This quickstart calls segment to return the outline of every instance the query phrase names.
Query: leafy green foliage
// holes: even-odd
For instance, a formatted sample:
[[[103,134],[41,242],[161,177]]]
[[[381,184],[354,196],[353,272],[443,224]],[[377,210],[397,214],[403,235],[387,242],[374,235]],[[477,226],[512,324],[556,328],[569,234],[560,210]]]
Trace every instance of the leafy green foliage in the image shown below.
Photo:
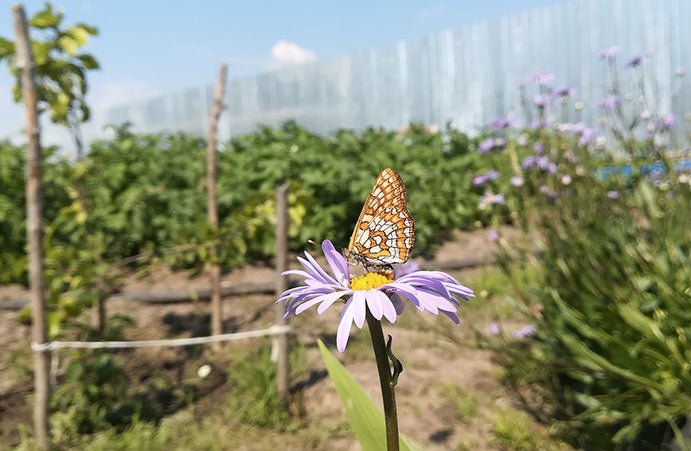
[[[55,11],[50,3],[46,2],[44,8],[36,13],[28,22],[30,34],[39,35],[43,39],[32,39],[32,48],[34,57],[39,106],[40,110],[50,109],[51,122],[72,127],[89,119],[90,111],[85,99],[88,89],[86,75],[88,71],[99,69],[99,63],[92,54],[78,52],[99,31],[94,27],[82,23],[65,27],[63,23],[63,12]],[[10,71],[17,79],[13,87],[14,101],[19,102],[22,96],[20,75],[17,66],[14,43],[8,39],[0,38],[0,61],[7,58]]]
[[[651,157],[630,159],[631,174],[601,177],[598,168],[609,160],[572,143],[567,137],[556,134],[544,137],[545,152],[558,166],[558,173],[551,174],[533,168],[522,171],[526,185],[513,189],[508,204],[521,206],[518,222],[531,240],[532,249],[520,249],[525,257],[537,247],[542,255],[535,262],[537,278],[517,287],[517,296],[527,306],[539,301],[542,310],[531,318],[538,330],[529,341],[529,360],[524,349],[506,348],[515,369],[525,369],[527,362],[540,370],[532,381],[548,389],[551,394],[552,417],[564,421],[562,425],[575,446],[605,448],[621,444],[653,448],[671,439],[679,420],[691,414],[691,346],[688,337],[691,332],[691,314],[688,309],[691,302],[691,231],[682,225],[691,222],[691,187],[686,176],[680,176],[665,153],[653,150]],[[666,174],[649,172],[644,166],[659,158],[666,168]],[[505,248],[504,269],[509,275],[517,271]]]

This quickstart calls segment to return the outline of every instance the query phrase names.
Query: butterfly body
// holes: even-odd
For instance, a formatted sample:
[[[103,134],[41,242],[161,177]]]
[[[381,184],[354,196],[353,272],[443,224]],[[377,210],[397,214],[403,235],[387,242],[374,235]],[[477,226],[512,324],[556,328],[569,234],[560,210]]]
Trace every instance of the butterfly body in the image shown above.
[[[383,170],[377,178],[372,189],[365,203],[350,239],[348,248],[344,250],[344,256],[350,264],[363,266],[367,269],[373,268],[378,272],[386,272],[394,270],[392,265],[408,261],[414,241],[414,221],[407,208],[407,194],[400,175],[392,169],[388,168]]]

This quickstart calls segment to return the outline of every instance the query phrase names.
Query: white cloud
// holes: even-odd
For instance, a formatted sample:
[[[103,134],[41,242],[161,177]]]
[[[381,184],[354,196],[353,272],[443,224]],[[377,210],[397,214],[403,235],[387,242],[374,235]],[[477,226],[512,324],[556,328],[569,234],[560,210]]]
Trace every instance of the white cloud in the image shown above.
[[[284,40],[280,40],[272,46],[271,53],[271,59],[274,66],[281,67],[291,65],[309,63],[317,60],[317,57],[314,51],[300,47],[298,44]]]

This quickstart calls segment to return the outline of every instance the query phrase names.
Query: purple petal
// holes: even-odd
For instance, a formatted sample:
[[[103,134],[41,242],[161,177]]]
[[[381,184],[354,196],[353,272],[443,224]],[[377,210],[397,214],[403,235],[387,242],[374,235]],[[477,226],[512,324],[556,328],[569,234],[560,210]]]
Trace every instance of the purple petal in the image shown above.
[[[402,313],[403,309],[403,304],[400,298],[397,294],[392,294],[390,298],[383,293],[377,290],[377,292],[380,298],[383,310],[383,315],[390,323],[394,324],[398,314]],[[395,304],[394,297],[395,297],[400,305],[400,313]]]
[[[340,292],[328,293],[314,298],[308,301],[303,303],[295,309],[295,314],[300,314],[305,310],[321,302],[328,303],[327,307],[340,298],[348,293]]]
[[[343,295],[347,295],[352,294],[352,291],[347,290],[349,291],[340,291],[340,296],[336,297],[330,297],[324,300],[323,301],[318,308],[317,311],[320,315],[327,309],[335,302],[340,299]]]
[[[292,275],[298,275],[305,278],[312,278],[312,276],[306,272],[301,270],[289,270],[281,273],[281,276]]]
[[[363,327],[366,315],[366,298],[365,291],[361,290],[356,290],[358,291],[354,291],[354,300],[351,309],[353,309],[353,315],[356,326],[361,329]]]
[[[300,263],[311,276],[312,278],[316,279],[325,283],[329,283],[329,280],[326,279],[326,274],[318,265],[314,266],[311,262],[305,259],[298,256],[297,259]],[[308,254],[305,252],[306,255],[310,255]]]
[[[382,293],[375,289],[367,290],[365,294],[366,295],[367,305],[371,313],[376,320],[381,320],[383,313],[383,307],[381,298],[378,296]]]
[[[327,261],[338,281],[345,284],[349,282],[350,276],[348,266],[346,261],[341,254],[336,251],[332,243],[328,240],[324,240],[322,243],[322,249]]]
[[[337,348],[340,352],[344,352],[348,341],[351,327],[353,320],[353,309],[351,308],[353,301],[354,297],[350,297],[346,303],[341,315],[337,332]]]
[[[391,303],[393,306],[395,310],[396,315],[400,315],[403,313],[404,309],[404,303],[402,298],[396,293],[391,293],[390,296]]]
[[[314,267],[317,272],[322,276],[327,283],[332,283],[336,284],[339,283],[325,271],[308,252],[305,252],[305,255],[309,261]]]
[[[458,317],[455,313],[442,310],[441,313],[449,317],[456,325],[460,325],[460,321]]]

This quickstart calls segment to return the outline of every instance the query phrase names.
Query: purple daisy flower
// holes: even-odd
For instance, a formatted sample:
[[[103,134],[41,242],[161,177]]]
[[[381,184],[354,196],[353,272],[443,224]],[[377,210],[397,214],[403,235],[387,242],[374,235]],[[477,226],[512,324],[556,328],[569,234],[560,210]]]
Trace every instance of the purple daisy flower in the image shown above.
[[[513,113],[509,113],[506,117],[500,117],[496,119],[492,122],[492,127],[498,130],[500,130],[514,127],[517,122],[515,115]]]
[[[632,58],[628,61],[625,63],[625,67],[628,68],[633,68],[638,66],[645,62],[647,60],[647,56],[643,54],[641,54]]]
[[[499,325],[498,325],[495,323],[491,323],[489,326],[489,330],[490,334],[495,335],[499,334],[501,330],[500,329]]]
[[[611,46],[607,48],[600,51],[600,58],[603,59],[610,60],[616,57],[616,56],[620,50],[621,49],[617,46]]]
[[[560,97],[570,97],[574,95],[576,90],[575,89],[575,88],[568,86],[566,86],[555,90],[555,95],[559,96]]]
[[[543,71],[545,72],[540,72],[533,75],[532,77],[534,81],[541,85],[543,85],[551,83],[555,79],[555,75],[553,72],[547,71]]]
[[[665,115],[660,119],[659,126],[662,129],[668,129],[674,126],[678,123],[678,118],[673,114],[669,114]]]
[[[537,94],[539,95],[535,95],[533,100],[535,105],[540,108],[544,108],[548,105],[550,100],[548,96]]]
[[[524,133],[517,138],[517,144],[520,146],[526,146],[528,142],[527,136]]]
[[[585,146],[591,142],[595,137],[596,139],[597,134],[596,130],[588,127],[586,127],[582,132],[580,137],[578,143],[581,146]]]
[[[535,332],[536,328],[534,325],[527,325],[517,330],[512,333],[512,336],[516,338],[522,338],[527,337],[531,335]]]
[[[479,186],[484,184],[489,181],[495,181],[499,176],[499,172],[493,169],[485,173],[474,177],[472,182],[474,186]]]
[[[521,168],[525,169],[529,168],[533,166],[537,163],[537,158],[533,156],[529,156],[525,158],[521,164]]]
[[[495,241],[499,238],[499,234],[497,230],[493,229],[489,229],[488,233],[490,240]]]
[[[522,186],[524,184],[524,180],[523,177],[517,176],[513,176],[510,178],[510,182],[513,186],[518,187]]]
[[[505,198],[503,194],[495,194],[488,190],[481,198],[480,202],[480,206],[483,207],[494,204],[505,204]]]
[[[533,146],[533,150],[536,154],[540,154],[543,151],[544,147],[543,143],[539,142],[535,142]]]
[[[490,152],[494,147],[494,139],[492,138],[488,138],[481,141],[478,145],[478,152],[481,154],[486,154]]]
[[[455,312],[460,305],[458,297],[465,300],[474,296],[473,291],[461,284],[448,274],[438,271],[415,271],[394,279],[379,273],[369,273],[359,276],[351,277],[346,259],[334,249],[334,245],[328,239],[322,242],[322,249],[332,273],[327,273],[309,253],[305,252],[305,258],[297,257],[304,270],[288,270],[281,275],[293,274],[304,277],[304,284],[284,291],[276,302],[283,302],[287,305],[285,317],[296,315],[318,304],[317,312],[321,314],[337,301],[347,299],[341,315],[337,333],[337,348],[341,353],[345,350],[353,321],[359,329],[363,327],[368,309],[374,318],[380,320],[384,317],[391,323],[395,322],[397,317],[402,311],[402,298],[407,298],[422,312],[426,310],[436,315],[443,313],[458,325],[460,322]]]
[[[616,105],[620,103],[620,100],[618,96],[612,96],[608,97],[600,103],[598,105],[599,107],[604,109],[608,108],[612,108],[616,106]]]

